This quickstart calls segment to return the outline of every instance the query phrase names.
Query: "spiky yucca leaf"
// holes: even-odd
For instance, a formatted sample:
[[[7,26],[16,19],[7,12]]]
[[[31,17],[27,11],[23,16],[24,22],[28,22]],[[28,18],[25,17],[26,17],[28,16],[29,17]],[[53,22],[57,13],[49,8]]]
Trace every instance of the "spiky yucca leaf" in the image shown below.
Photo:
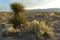
[[[15,2],[10,4],[11,8],[15,13],[22,12],[24,11],[24,7],[21,3],[17,3]]]

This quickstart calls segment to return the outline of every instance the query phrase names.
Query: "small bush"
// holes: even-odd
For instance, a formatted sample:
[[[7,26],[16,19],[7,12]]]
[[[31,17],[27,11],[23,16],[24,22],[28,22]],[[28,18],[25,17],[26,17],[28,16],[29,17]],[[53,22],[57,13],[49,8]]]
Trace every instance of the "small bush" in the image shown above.
[[[33,24],[31,25],[35,25],[39,24],[39,20],[38,22],[36,19],[31,22]]]
[[[50,38],[53,38],[54,34],[52,26],[51,28],[50,26],[46,32]]]
[[[15,29],[11,26],[12,27],[8,27],[4,29],[2,29],[3,34],[1,35],[5,36],[9,36],[13,34],[14,33],[20,32],[20,30],[19,29]]]
[[[53,12],[52,12],[49,14],[51,17],[57,15]]]
[[[3,34],[3,36],[7,36],[11,35],[14,31],[14,28],[12,27],[8,27],[10,28],[6,28],[2,30]]]
[[[46,15],[42,13],[38,13],[40,14],[36,14],[36,16],[40,17],[44,17]]]
[[[37,37],[42,38],[44,38],[43,34],[44,35],[46,32],[48,36],[46,37],[50,36],[48,37],[53,37],[54,34],[53,33],[52,28],[51,28],[47,26],[46,25],[44,21],[40,21],[40,22],[36,20],[34,20],[33,22],[32,20],[31,27],[31,31],[32,31],[37,34]]]
[[[45,31],[41,30],[39,21],[35,20],[34,19],[31,23],[31,31],[34,31],[32,32],[38,35],[35,37],[42,38],[44,33],[44,32]]]

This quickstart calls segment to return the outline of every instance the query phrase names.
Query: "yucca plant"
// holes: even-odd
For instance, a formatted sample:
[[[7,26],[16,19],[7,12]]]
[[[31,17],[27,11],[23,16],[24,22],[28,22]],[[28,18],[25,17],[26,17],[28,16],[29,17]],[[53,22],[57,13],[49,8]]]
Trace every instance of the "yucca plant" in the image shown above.
[[[12,23],[14,28],[16,28],[18,25],[21,26],[21,24],[25,24],[26,23],[26,19],[24,15],[23,16],[24,7],[21,3],[17,3],[15,2],[10,4],[12,11],[13,9],[14,15],[10,22]]]
[[[16,13],[14,14],[19,14],[17,13],[25,11],[24,10],[24,5],[20,4],[22,3],[17,3],[15,2],[10,4],[11,8],[13,11],[14,12]]]
[[[13,17],[10,21],[10,23],[12,23],[14,28],[18,26],[18,25],[21,26],[21,24],[25,24],[26,22],[26,20],[25,15],[24,17],[21,13],[19,16]]]

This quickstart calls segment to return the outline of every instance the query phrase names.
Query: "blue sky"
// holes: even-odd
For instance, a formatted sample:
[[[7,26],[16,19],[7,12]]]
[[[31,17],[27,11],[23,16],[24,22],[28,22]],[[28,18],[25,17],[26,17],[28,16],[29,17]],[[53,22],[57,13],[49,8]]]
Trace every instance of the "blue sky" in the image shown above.
[[[0,0],[0,11],[9,11],[10,10],[9,3],[10,5],[10,0]]]
[[[39,8],[40,9],[53,8],[60,8],[60,0],[0,0],[0,11],[10,11],[10,6],[9,6],[11,2],[15,2],[13,1],[18,2],[19,2],[23,4],[24,6],[25,4],[25,9],[35,9]]]

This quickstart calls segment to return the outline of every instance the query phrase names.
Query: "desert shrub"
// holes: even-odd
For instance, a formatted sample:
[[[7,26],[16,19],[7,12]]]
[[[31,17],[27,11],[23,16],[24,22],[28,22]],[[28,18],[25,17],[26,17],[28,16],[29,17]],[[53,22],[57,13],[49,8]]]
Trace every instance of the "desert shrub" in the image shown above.
[[[51,17],[57,15],[53,12],[52,12],[49,14]]]
[[[34,19],[31,23],[31,29],[32,33],[34,33],[38,35],[35,37],[39,38],[42,38],[42,36],[44,33],[44,31],[40,29],[39,23],[40,25],[39,21],[35,20]]]
[[[36,16],[42,17],[46,15],[42,13],[40,13],[36,15]]]
[[[53,38],[54,34],[52,26],[51,28],[50,26],[46,32],[50,38]]]
[[[46,25],[44,21],[40,21],[40,22],[36,20],[34,20],[33,22],[32,20],[31,27],[31,31],[32,31],[37,34],[37,37],[41,39],[44,39],[45,36],[43,36],[46,32],[48,36],[46,37],[53,37],[53,33],[52,28],[51,28],[47,26]]]
[[[33,26],[34,25],[39,24],[39,20],[38,22],[36,19],[31,22]]]
[[[2,29],[3,35],[3,36],[7,36],[11,35],[14,30],[14,28],[13,27],[9,27],[9,28]]]
[[[44,16],[44,14],[39,14],[39,16]]]
[[[12,27],[7,27],[3,29],[2,30],[2,35],[5,36],[9,36],[15,33],[21,32],[20,31],[20,29],[15,29],[11,26]]]

